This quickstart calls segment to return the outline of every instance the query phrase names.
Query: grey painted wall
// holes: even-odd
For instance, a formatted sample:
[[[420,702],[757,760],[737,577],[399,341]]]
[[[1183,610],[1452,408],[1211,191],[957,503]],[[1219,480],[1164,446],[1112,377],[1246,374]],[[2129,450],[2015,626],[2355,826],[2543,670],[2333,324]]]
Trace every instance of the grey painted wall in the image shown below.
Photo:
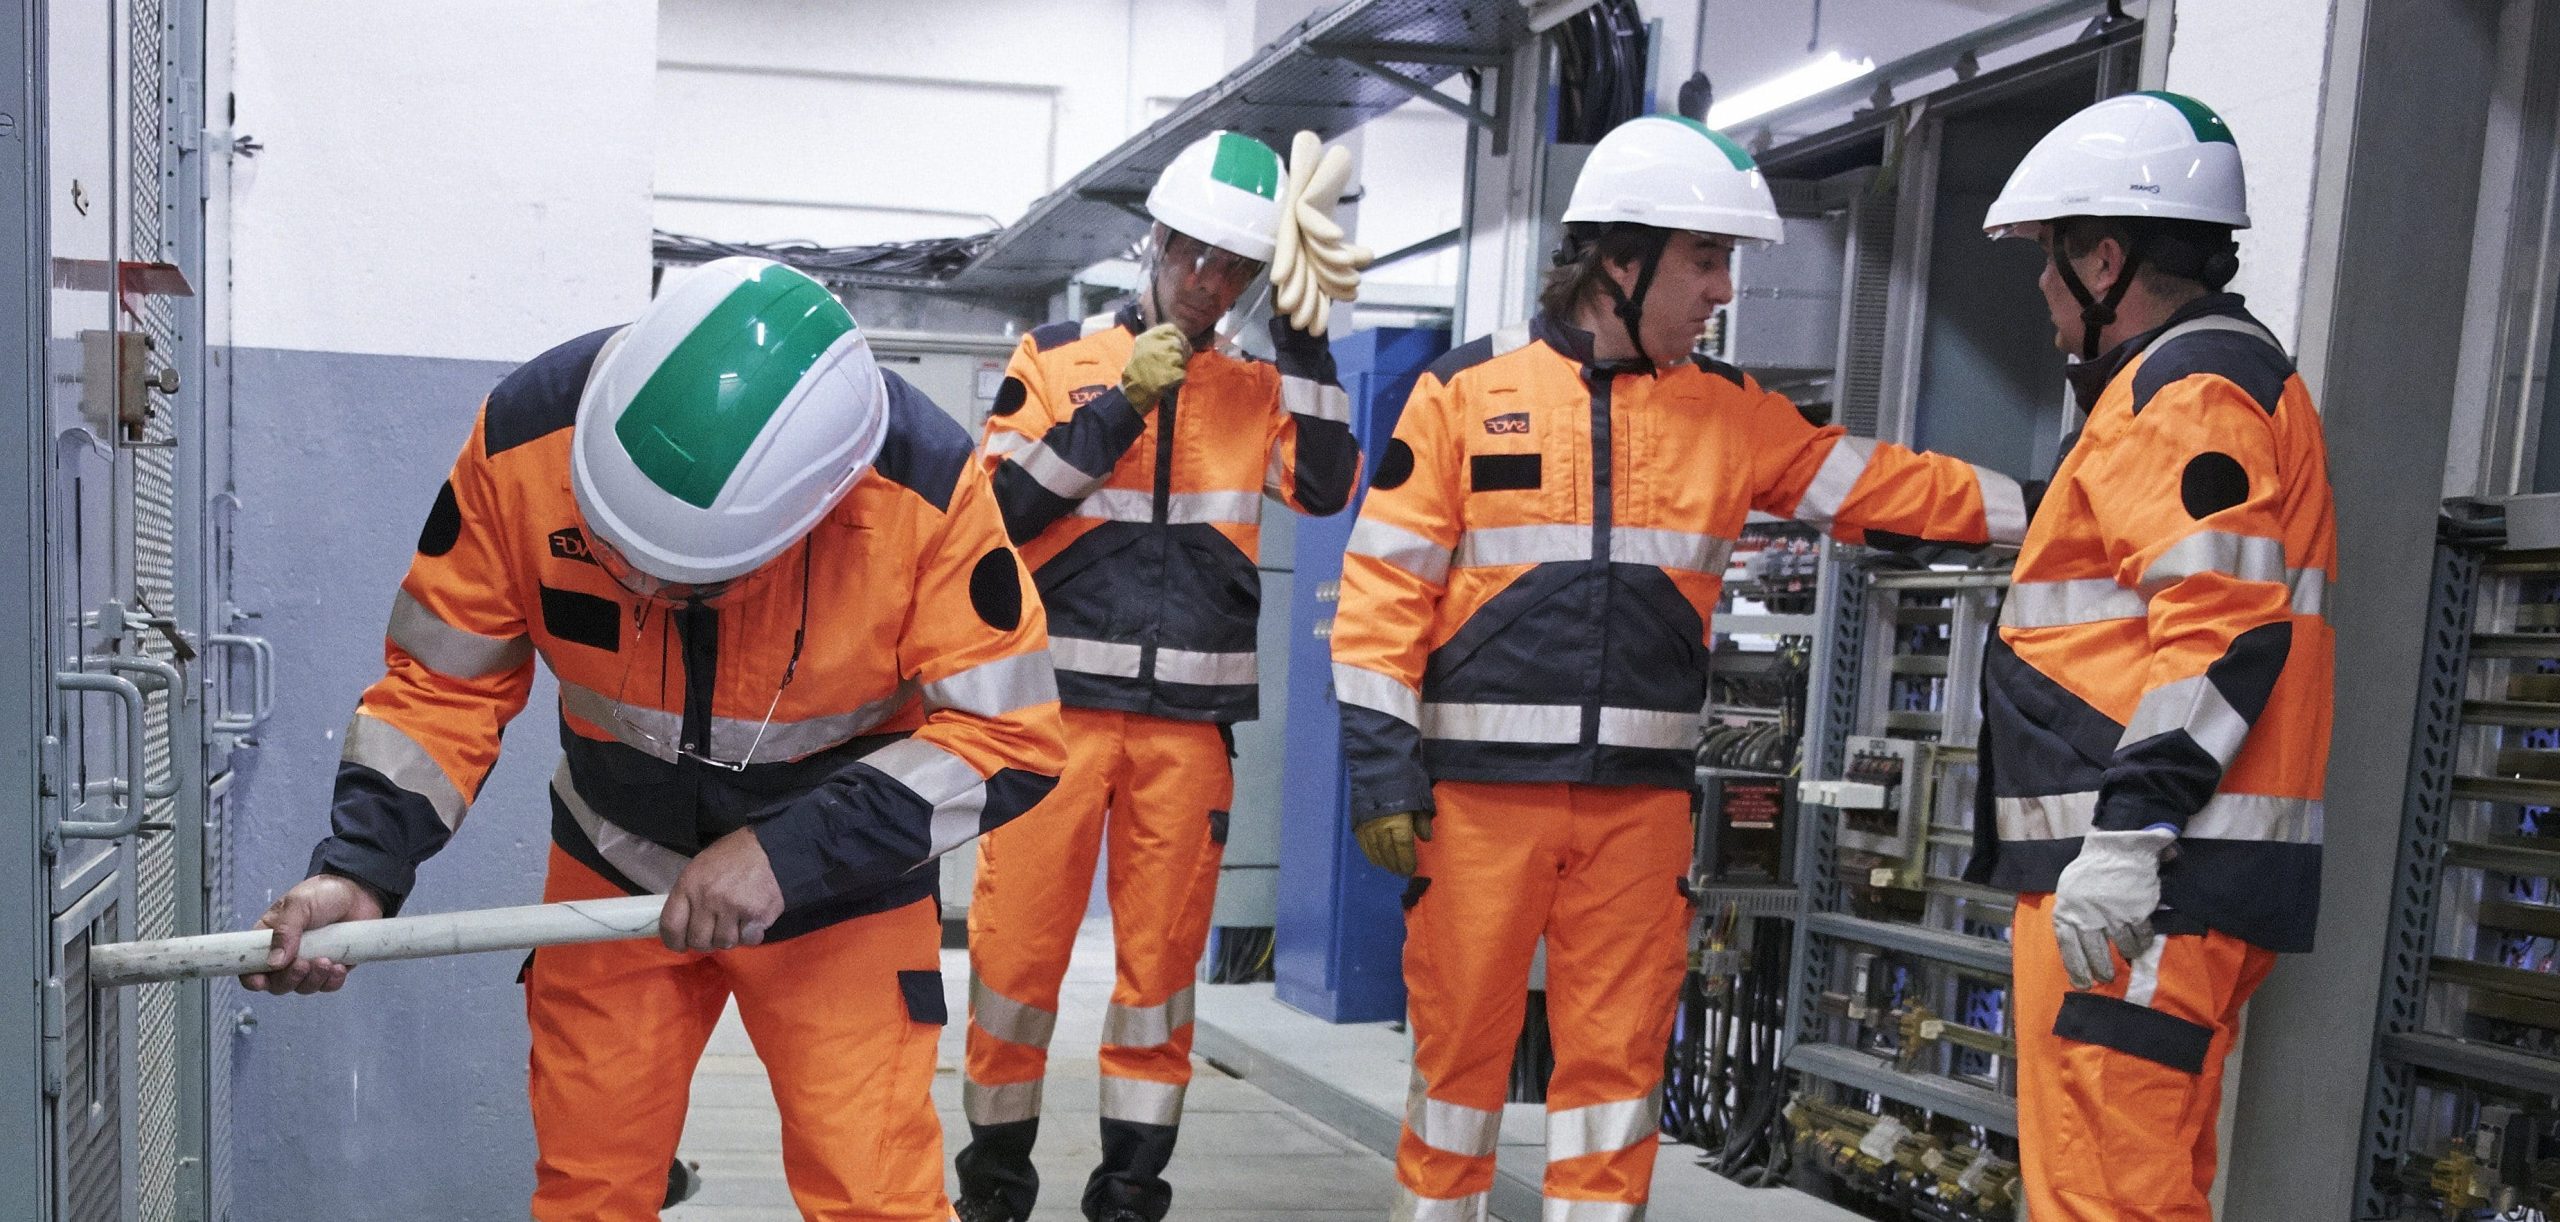
[[[510,367],[500,363],[251,349],[231,352],[238,515],[233,597],[278,649],[277,708],[254,748],[240,753],[235,869],[244,919],[303,876],[310,848],[324,834],[339,737],[362,689],[382,672],[382,628],[420,526],[485,394]],[[533,1149],[523,1087],[527,1041],[513,956],[484,955],[362,967],[337,996],[274,998],[223,987],[216,1012],[246,1008],[256,1024],[238,1039],[234,1086],[238,1218],[401,1217],[471,1219],[522,1217],[532,1188]],[[409,910],[423,912],[536,902],[549,836],[544,784],[557,761],[553,688],[546,673],[457,840],[424,868]]]

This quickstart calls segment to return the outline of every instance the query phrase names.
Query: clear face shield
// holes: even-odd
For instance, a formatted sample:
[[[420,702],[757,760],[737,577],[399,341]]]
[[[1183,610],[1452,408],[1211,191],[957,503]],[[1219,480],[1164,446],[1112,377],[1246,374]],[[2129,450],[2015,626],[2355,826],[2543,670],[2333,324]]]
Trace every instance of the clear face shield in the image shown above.
[[[1220,347],[1240,331],[1251,316],[1267,307],[1268,265],[1159,225],[1153,227],[1139,250],[1141,311],[1148,326],[1172,322],[1195,340],[1216,330]],[[1222,331],[1217,325],[1231,313],[1235,315]]]

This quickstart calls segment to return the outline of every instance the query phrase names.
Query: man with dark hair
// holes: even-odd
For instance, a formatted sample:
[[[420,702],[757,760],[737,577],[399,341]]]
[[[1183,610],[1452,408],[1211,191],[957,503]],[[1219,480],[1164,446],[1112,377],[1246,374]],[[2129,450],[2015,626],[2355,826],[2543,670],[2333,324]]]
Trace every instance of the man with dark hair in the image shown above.
[[[2322,616],[2337,548],[2320,419],[2288,356],[2225,286],[2239,270],[2231,232],[2248,224],[2240,155],[2222,118],[2191,97],[2144,92],[2106,100],[2069,119],[2031,150],[1985,218],[1993,235],[2034,238],[2049,254],[2041,285],[2085,423],[2071,441],[2027,535],[1986,664],[1977,854],[1967,877],[2021,892],[2012,934],[2022,1157],[2029,1208],[2039,1222],[2188,1222],[2209,1219],[2221,1075],[2245,1003],[2280,953],[2310,950],[2319,896],[2321,805],[2333,692],[2331,631]]]

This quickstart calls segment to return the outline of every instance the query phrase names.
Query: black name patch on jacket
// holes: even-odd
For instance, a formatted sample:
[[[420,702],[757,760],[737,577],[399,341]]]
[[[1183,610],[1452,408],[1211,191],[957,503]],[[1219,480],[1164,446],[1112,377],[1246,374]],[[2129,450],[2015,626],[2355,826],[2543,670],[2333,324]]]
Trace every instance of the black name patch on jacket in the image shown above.
[[[591,594],[546,586],[540,587],[540,606],[545,630],[556,639],[618,653],[621,611],[614,601]]]
[[[1476,455],[1470,458],[1470,486],[1473,491],[1532,490],[1541,486],[1541,454],[1529,453]]]
[[[1501,414],[1490,417],[1484,423],[1484,428],[1487,433],[1496,435],[1513,434],[1526,434],[1531,431],[1529,415],[1526,411]]]
[[[576,527],[569,527],[552,532],[548,537],[550,553],[555,557],[592,565],[597,564],[580,529]]]

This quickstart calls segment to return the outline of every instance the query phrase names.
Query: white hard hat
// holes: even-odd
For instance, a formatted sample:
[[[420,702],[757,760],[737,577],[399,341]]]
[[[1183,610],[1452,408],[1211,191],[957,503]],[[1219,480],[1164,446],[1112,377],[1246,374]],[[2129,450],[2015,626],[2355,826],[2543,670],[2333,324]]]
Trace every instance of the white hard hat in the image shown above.
[[[1656,115],[1635,118],[1611,130],[1597,143],[1577,177],[1563,222],[1628,222],[1671,230],[1698,232],[1774,243],[1782,240],[1783,226],[1764,178],[1748,152],[1726,136],[1684,116]]]
[[[1262,141],[1231,131],[1216,131],[1184,148],[1159,176],[1145,203],[1150,216],[1170,229],[1256,262],[1268,262],[1274,254],[1280,215],[1279,195],[1287,176],[1279,155]]]
[[[2239,228],[2249,227],[2242,160],[2227,124],[2215,111],[2193,98],[2163,91],[2144,91],[2105,99],[2076,113],[2040,140],[2023,159],[1985,215],[1984,228],[1996,237],[2026,225],[2074,216],[2100,216],[2192,221]]]
[[[863,335],[833,293],[802,272],[762,259],[732,256],[703,265],[655,300],[599,357],[579,402],[572,448],[571,489],[591,535],[643,573],[664,582],[700,585],[729,581],[754,570],[798,541],[836,504],[875,459],[887,430],[887,390]]]

